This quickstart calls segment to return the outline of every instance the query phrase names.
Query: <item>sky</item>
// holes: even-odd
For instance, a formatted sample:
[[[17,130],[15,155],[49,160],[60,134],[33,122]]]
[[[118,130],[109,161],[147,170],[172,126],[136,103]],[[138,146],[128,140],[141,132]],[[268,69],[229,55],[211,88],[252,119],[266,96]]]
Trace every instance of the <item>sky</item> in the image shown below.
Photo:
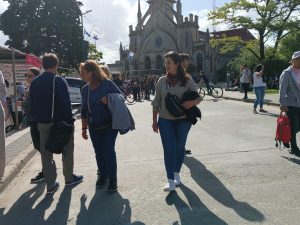
[[[82,8],[83,13],[89,10],[94,10],[84,16],[84,28],[90,33],[98,35],[101,38],[96,42],[97,49],[103,52],[104,57],[102,61],[108,63],[114,63],[114,61],[119,59],[119,46],[121,41],[124,47],[129,44],[129,25],[133,25],[135,28],[137,21],[137,8],[138,0],[81,0],[84,5]],[[181,0],[183,9],[183,15],[187,16],[191,13],[199,16],[199,22],[200,30],[204,31],[208,28],[212,30],[211,22],[206,19],[206,15],[213,6],[212,0]],[[8,8],[8,3],[6,1],[0,0],[0,14]],[[144,14],[148,8],[148,5],[145,0],[141,0],[142,13]],[[216,0],[216,7],[222,6],[225,3],[231,0]],[[7,39],[0,30],[0,45],[3,45]],[[219,30],[226,29],[226,25],[220,25],[215,29]],[[91,43],[96,43],[93,41],[86,37]]]

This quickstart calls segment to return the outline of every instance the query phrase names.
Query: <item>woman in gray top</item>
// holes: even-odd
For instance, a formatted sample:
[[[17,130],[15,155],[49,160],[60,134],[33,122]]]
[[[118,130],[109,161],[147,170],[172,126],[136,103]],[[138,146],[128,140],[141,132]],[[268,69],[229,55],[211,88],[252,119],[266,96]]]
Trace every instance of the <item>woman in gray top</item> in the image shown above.
[[[6,94],[4,78],[2,73],[0,70],[0,178],[3,177],[4,173],[5,165],[5,129],[4,122],[5,124],[4,115],[4,111],[1,100],[4,98],[5,98]]]
[[[165,99],[168,93],[175,94],[180,100],[186,91],[197,91],[196,85],[192,78],[186,74],[184,69],[182,66],[180,56],[174,52],[170,52],[165,55],[165,65],[167,74],[159,79],[156,85],[156,92],[155,97],[152,103],[153,107],[153,131],[157,133],[159,129],[164,151],[164,160],[168,181],[163,191],[172,191],[181,183],[179,174],[183,163],[185,146],[187,137],[192,124],[187,120],[185,115],[176,118],[170,114],[165,105]],[[183,102],[183,108],[188,109],[201,103],[201,98]]]

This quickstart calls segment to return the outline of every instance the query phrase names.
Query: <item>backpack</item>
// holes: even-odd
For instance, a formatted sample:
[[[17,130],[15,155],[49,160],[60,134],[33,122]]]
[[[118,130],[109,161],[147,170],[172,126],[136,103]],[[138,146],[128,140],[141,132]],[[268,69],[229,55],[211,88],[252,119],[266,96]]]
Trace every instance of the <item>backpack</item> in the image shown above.
[[[291,127],[290,120],[287,115],[283,115],[281,111],[280,115],[277,120],[276,137],[275,136],[276,145],[274,146],[278,147],[278,141],[281,147],[281,143],[283,143],[284,147],[289,148],[290,145],[289,145],[291,138]]]

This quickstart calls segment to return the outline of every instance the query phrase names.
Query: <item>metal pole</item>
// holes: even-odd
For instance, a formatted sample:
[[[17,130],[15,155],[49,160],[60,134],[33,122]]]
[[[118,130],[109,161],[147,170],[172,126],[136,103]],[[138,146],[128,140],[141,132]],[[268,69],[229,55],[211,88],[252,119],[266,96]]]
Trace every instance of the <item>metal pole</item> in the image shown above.
[[[82,58],[83,62],[85,59],[84,44],[84,32],[83,19],[83,15],[81,12],[81,17],[82,31]]]
[[[15,105],[15,119],[16,123],[15,126],[17,130],[19,126],[18,114],[17,97],[17,93],[16,78],[15,61],[15,52],[16,51],[12,50],[12,61],[13,71],[13,75],[14,91],[14,101],[15,102],[11,103]]]

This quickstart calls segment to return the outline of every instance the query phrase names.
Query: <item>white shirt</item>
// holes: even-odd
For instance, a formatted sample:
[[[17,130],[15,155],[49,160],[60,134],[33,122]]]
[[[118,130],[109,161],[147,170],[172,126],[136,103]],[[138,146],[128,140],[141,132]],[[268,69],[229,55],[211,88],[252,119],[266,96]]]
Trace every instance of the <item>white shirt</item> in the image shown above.
[[[259,72],[254,72],[253,75],[253,85],[254,89],[256,87],[264,87],[267,85],[265,84],[267,83],[263,82],[262,76],[257,76],[257,73]]]

